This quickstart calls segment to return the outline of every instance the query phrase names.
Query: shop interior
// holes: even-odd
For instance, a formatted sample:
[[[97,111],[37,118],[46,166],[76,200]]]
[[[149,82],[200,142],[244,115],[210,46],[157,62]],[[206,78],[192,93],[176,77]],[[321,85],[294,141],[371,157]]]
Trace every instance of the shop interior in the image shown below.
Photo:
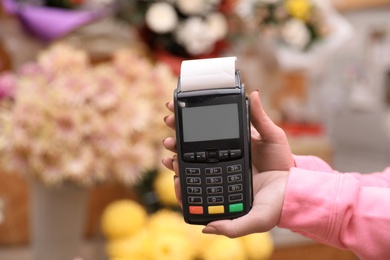
[[[213,241],[213,237],[199,238],[201,227],[188,227],[183,221],[173,188],[173,173],[161,164],[162,159],[174,155],[162,146],[162,140],[174,134],[164,123],[164,117],[171,113],[165,106],[176,87],[182,60],[189,59],[235,56],[248,93],[259,89],[263,106],[269,117],[285,131],[293,154],[318,156],[338,171],[368,173],[381,171],[390,165],[390,0],[301,0],[311,6],[311,18],[302,21],[316,21],[309,34],[300,27],[278,27],[278,17],[291,17],[287,10],[267,8],[271,5],[282,5],[289,0],[150,1],[80,0],[36,1],[0,0],[0,260],[85,260],[172,259],[204,260],[215,259],[325,260],[329,259],[352,260],[358,259],[352,252],[327,246],[288,230],[277,227],[248,241],[225,240]],[[170,24],[192,17],[197,7],[208,13],[213,7],[215,16],[207,20],[214,30],[207,31],[203,19],[193,19],[193,25],[181,24],[175,34],[168,32]],[[175,8],[168,9],[179,13],[175,21],[163,8],[150,13],[151,6],[158,2]]]

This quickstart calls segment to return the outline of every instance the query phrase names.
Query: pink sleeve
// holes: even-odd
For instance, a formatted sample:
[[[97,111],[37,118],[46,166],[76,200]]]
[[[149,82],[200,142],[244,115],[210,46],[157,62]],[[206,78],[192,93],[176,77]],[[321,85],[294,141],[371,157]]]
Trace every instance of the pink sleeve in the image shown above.
[[[329,166],[324,166],[324,171],[317,171],[293,167],[290,171],[281,218],[279,224],[281,228],[286,228],[323,243],[344,249],[349,249],[362,259],[390,259],[389,243],[390,239],[390,189],[377,187],[363,186],[360,179],[351,174],[343,174],[332,171],[335,174],[329,174]],[[315,160],[307,165],[309,169],[319,162]],[[381,173],[385,176],[390,176],[390,170]],[[298,162],[295,166],[303,166]]]
[[[309,170],[326,172],[331,173],[335,171],[326,163],[326,162],[319,158],[315,156],[307,155],[293,155],[294,161],[295,159],[295,164],[297,168],[305,169]]]
[[[390,167],[381,172],[375,172],[368,174],[364,174],[353,172],[349,172],[346,174],[350,174],[354,177],[360,181],[360,185],[365,186],[390,188],[390,174],[387,173],[390,172]],[[300,156],[294,155],[295,164],[297,168],[305,169],[314,171],[318,171],[330,173],[341,173],[334,170],[325,162],[321,159],[317,157],[313,156]]]

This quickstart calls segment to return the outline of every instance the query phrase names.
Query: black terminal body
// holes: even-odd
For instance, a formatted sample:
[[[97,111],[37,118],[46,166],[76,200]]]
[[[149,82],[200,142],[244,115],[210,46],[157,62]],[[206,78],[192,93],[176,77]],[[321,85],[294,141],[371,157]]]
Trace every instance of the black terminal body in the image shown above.
[[[186,222],[192,224],[206,224],[212,221],[223,219],[233,219],[246,214],[251,209],[253,197],[252,192],[252,181],[251,158],[249,102],[245,94],[245,89],[241,82],[239,71],[235,71],[236,85],[225,88],[182,92],[180,86],[180,77],[174,94],[177,146],[181,190],[183,206],[183,214]]]

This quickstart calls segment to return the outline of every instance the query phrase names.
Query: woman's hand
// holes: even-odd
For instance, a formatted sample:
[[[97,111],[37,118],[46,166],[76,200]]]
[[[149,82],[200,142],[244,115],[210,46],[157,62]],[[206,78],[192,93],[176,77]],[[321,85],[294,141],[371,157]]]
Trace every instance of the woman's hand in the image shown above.
[[[257,91],[251,93],[250,98],[250,108],[252,128],[251,134],[252,152],[252,163],[258,172],[277,170],[288,170],[295,165],[294,161],[288,141],[285,132],[272,121],[265,112],[261,104],[259,92]]]
[[[274,124],[264,111],[261,105],[259,92],[255,91],[250,96],[251,121],[253,126],[251,130],[253,174],[253,186],[254,197],[253,206],[250,212],[244,216],[231,220],[223,220],[211,222],[204,228],[203,232],[207,233],[224,235],[230,237],[236,237],[245,235],[256,232],[262,232],[267,231],[274,227],[279,221],[283,204],[284,194],[289,169],[294,166],[294,160],[285,134],[283,130]],[[172,158],[165,158],[162,162],[165,166],[175,172],[175,190],[178,201],[181,204],[180,184],[176,156]],[[163,142],[164,147],[169,150],[176,153],[176,139],[172,137],[168,137]],[[175,122],[173,114],[163,118],[168,127],[175,128]],[[168,102],[167,106],[170,111],[174,111],[173,102]]]
[[[211,222],[203,229],[203,233],[222,235],[232,238],[243,236],[253,233],[269,231],[279,223],[283,205],[285,189],[288,177],[288,171],[266,171],[268,172],[256,173],[253,176],[253,189],[254,199],[252,207],[248,214],[238,218],[230,220],[220,220]]]
[[[253,91],[250,96],[250,105],[251,121],[253,126],[251,130],[252,154],[252,162],[255,168],[259,172],[275,170],[288,170],[294,166],[294,162],[287,138],[283,130],[272,122],[263,109],[260,100],[260,96],[258,91]],[[168,137],[163,142],[165,148],[175,153],[176,153],[176,139],[172,137]],[[169,115],[164,118],[164,120],[167,126],[173,129],[175,128],[175,121],[173,115]],[[163,164],[170,169],[173,170],[172,161],[169,157],[163,160]],[[168,102],[167,105],[168,109],[173,112],[174,110],[173,102]]]

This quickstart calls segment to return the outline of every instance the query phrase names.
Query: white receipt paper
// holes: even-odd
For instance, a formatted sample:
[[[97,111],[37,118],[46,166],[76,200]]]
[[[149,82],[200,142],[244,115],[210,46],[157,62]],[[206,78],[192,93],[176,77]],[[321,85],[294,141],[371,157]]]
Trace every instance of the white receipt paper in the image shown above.
[[[181,81],[181,92],[201,90],[206,89],[231,88],[235,88],[235,70],[236,57],[224,57],[222,58],[201,59],[193,60],[187,60],[182,62],[181,67],[180,81]]]

